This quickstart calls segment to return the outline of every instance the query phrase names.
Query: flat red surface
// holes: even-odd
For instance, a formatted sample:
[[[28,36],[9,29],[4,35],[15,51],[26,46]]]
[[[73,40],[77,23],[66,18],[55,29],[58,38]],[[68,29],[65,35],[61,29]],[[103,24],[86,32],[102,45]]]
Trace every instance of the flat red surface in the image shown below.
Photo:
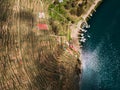
[[[48,30],[48,25],[46,24],[39,24],[37,25],[40,30]]]

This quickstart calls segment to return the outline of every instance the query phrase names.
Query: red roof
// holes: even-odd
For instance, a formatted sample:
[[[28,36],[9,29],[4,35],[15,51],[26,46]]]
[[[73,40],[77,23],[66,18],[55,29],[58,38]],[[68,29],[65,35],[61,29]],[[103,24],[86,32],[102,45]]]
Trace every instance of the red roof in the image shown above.
[[[39,24],[37,25],[40,30],[48,30],[48,25],[46,24]]]

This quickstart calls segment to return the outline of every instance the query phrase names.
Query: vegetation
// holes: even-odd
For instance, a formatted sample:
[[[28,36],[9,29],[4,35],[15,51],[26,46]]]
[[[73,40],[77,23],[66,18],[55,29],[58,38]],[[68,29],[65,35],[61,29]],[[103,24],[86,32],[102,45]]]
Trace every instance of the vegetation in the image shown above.
[[[68,29],[69,29],[68,27],[70,24],[71,23],[79,22],[77,21],[80,20],[81,13],[82,15],[84,12],[84,8],[87,4],[87,0],[65,0],[62,2],[60,4],[58,0],[54,0],[54,1],[53,3],[49,5],[48,9],[50,17],[52,21],[50,23],[52,31],[55,32],[55,35],[60,35],[69,36],[68,33]],[[66,27],[67,28],[62,28],[62,27]],[[57,22],[57,24],[54,23]]]
[[[49,7],[49,11],[51,18],[54,18],[54,20],[58,20],[61,21],[61,18],[64,22],[64,19],[69,18],[71,22],[72,21],[75,21],[71,18],[72,16],[70,15],[79,16],[82,14],[83,10],[83,5],[84,7],[87,1],[85,0],[80,3],[80,0],[64,0],[64,2],[60,3],[59,4],[58,0],[55,0],[54,3],[52,3]],[[79,13],[80,15],[77,14],[78,10],[79,11],[81,12]]]
[[[66,35],[67,32],[63,30],[67,30],[67,25],[63,25],[72,19],[69,17],[65,17],[68,19],[60,18],[58,14],[52,13],[49,15],[53,18],[49,19],[49,24],[47,19],[39,19],[37,14],[41,11],[45,12],[46,16],[47,16],[46,10],[47,11],[48,0],[42,0],[43,5],[42,7],[41,3],[41,0],[0,0],[0,12],[1,10],[0,19],[0,67],[1,65],[0,72],[0,90],[59,90],[72,90],[76,90],[78,82],[74,83],[79,76],[76,72],[76,65],[78,64],[77,59],[78,58],[68,53],[63,49],[68,49],[68,46],[65,47],[67,48],[63,48],[63,44],[64,45],[62,41],[64,37],[60,37],[55,35]],[[38,23],[43,23],[52,25],[51,30],[40,30],[36,27]],[[55,6],[49,6],[52,8],[56,11],[62,14],[66,13],[67,15],[67,11],[62,7],[62,3],[61,2],[60,9],[57,5]],[[59,22],[60,20],[65,22]],[[53,10],[51,9],[49,8],[49,10]],[[43,6],[46,6],[46,8],[44,7]],[[53,30],[53,32],[50,31]]]

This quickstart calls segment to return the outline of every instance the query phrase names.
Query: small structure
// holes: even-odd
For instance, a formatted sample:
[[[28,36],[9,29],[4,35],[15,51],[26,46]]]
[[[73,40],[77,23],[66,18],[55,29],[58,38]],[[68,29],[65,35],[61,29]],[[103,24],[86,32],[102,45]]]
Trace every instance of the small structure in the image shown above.
[[[58,0],[60,4],[61,2],[62,4],[63,0]]]
[[[48,25],[46,24],[39,24],[37,25],[40,30],[48,30]]]
[[[39,18],[45,18],[45,16],[44,12],[39,12],[38,15]]]

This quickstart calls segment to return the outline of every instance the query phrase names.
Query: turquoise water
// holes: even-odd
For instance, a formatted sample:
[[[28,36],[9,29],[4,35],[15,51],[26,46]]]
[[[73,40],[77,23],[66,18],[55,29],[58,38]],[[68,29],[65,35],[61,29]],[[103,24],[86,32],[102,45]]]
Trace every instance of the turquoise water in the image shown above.
[[[120,90],[120,0],[104,0],[100,7],[97,8],[97,12],[93,14],[93,18],[92,16],[91,18],[88,23],[89,23],[91,27],[89,28],[87,34],[86,32],[86,36],[87,40],[85,44],[84,42],[84,46],[82,51],[82,55],[83,71],[81,80],[80,84],[81,90]],[[89,38],[88,39],[87,35],[88,35],[92,36]]]

